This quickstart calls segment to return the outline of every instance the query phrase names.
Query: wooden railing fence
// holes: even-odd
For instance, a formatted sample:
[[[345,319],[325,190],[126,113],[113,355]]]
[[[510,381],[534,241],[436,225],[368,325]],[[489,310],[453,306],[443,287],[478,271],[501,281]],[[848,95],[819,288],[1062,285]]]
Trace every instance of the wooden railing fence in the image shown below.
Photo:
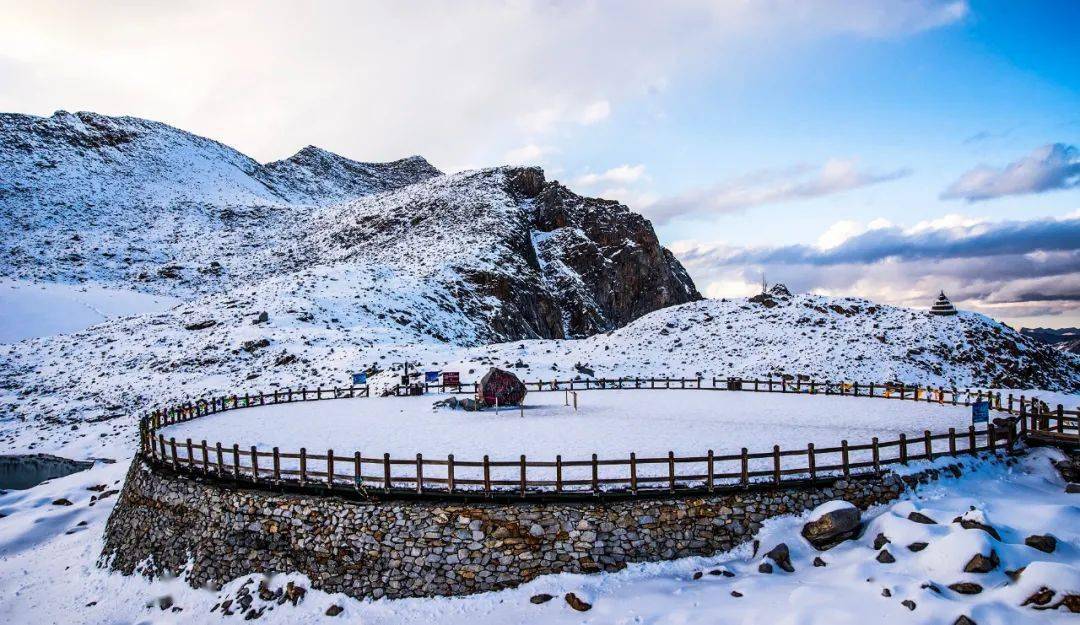
[[[1051,408],[1035,398],[977,391],[884,384],[837,383],[806,380],[711,378],[624,378],[620,379],[527,381],[530,391],[617,389],[678,389],[822,394],[965,405],[982,400],[990,401],[992,413],[1003,415],[985,426],[916,435],[851,444],[845,439],[835,446],[780,449],[721,454],[708,450],[697,456],[676,456],[670,450],[665,456],[612,458],[564,459],[558,454],[552,459],[490,459],[430,458],[419,453],[413,458],[393,458],[388,454],[336,453],[331,449],[324,452],[266,450],[219,442],[167,439],[160,429],[200,417],[248,407],[341,398],[369,397],[368,386],[304,389],[204,398],[153,411],[140,420],[141,451],[151,464],[212,479],[223,479],[268,487],[359,494],[366,496],[422,496],[444,498],[486,498],[615,497],[711,492],[812,482],[856,475],[880,474],[885,466],[981,452],[1011,452],[1029,433],[1050,432],[1080,438],[1078,412]],[[426,384],[424,390],[454,393],[475,393],[475,384],[452,385]]]

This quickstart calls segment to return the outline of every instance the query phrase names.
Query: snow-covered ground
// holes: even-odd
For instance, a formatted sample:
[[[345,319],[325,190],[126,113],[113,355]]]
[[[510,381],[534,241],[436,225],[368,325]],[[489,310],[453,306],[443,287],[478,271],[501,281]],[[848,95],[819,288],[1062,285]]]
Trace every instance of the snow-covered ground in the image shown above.
[[[805,449],[809,442],[820,448],[838,446],[843,438],[854,444],[894,440],[902,433],[914,438],[928,429],[939,434],[953,427],[963,433],[971,421],[971,408],[875,398],[695,390],[597,390],[577,392],[578,409],[568,406],[565,392],[530,392],[525,407],[475,412],[432,407],[440,396],[343,399],[256,407],[212,415],[163,428],[160,433],[167,439],[219,442],[228,450],[235,442],[246,452],[253,444],[265,452],[275,447],[294,454],[302,447],[317,455],[333,449],[340,459],[360,450],[365,458],[380,458],[386,452],[396,459],[412,459],[419,453],[429,459],[443,459],[454,453],[456,461],[479,461],[487,454],[494,461],[518,461],[523,453],[530,460],[588,460],[594,452],[602,459],[626,460],[632,451],[640,458],[663,458],[670,450],[678,457],[705,456],[710,448],[717,455],[738,454],[743,446],[754,452],[769,452],[775,444],[786,450]],[[661,476],[668,470],[664,463],[640,464],[639,476]],[[563,470],[566,479],[589,479],[590,467],[568,467]],[[626,466],[601,466],[600,478],[628,476]],[[705,463],[680,463],[677,473],[704,475]],[[555,470],[550,467],[530,470],[530,480],[555,480]],[[457,479],[482,479],[481,468],[458,467]],[[517,468],[493,468],[493,479],[517,479]],[[818,465],[840,464],[839,453],[819,455]],[[718,465],[716,473],[738,473],[737,460]],[[427,467],[427,477],[445,477],[444,467]],[[752,461],[750,470],[768,470],[771,460]],[[852,452],[851,461],[870,460],[868,452]],[[935,440],[935,451],[946,451],[949,443]],[[883,450],[882,458],[896,458],[896,448]],[[412,475],[412,467],[399,467],[397,475]],[[323,470],[323,463],[311,460],[311,470]],[[282,468],[296,468],[286,459]],[[795,463],[805,467],[805,458]]]
[[[161,312],[181,302],[180,298],[128,290],[93,284],[40,283],[22,280],[0,279],[0,343],[11,343],[30,338],[75,332],[103,322],[111,318]]]
[[[981,625],[1074,623],[1077,616],[1064,610],[1040,611],[1019,604],[1043,587],[1055,589],[1054,604],[1068,593],[1080,593],[1080,496],[1063,494],[1064,484],[1048,462],[1059,452],[1038,449],[1013,467],[967,460],[970,469],[961,479],[944,478],[891,505],[876,507],[863,516],[871,520],[861,538],[817,553],[798,534],[808,515],[768,519],[757,536],[761,546],[756,557],[750,545],[709,557],[633,565],[618,573],[587,575],[563,574],[543,577],[515,589],[457,598],[360,601],[311,589],[302,576],[281,574],[267,582],[272,589],[292,580],[310,589],[299,607],[286,604],[265,612],[259,622],[288,624],[334,622],[494,625],[506,623],[741,623],[858,624],[874,623],[949,624],[964,613]],[[91,498],[119,486],[128,463],[124,460],[0,496],[0,601],[0,622],[69,625],[111,623],[218,623],[230,621],[210,609],[250,579],[252,592],[262,576],[243,576],[219,591],[191,588],[179,579],[149,581],[107,572],[96,567],[105,521],[117,497],[112,495],[91,506]],[[781,541],[789,546],[795,572],[758,573],[763,554]],[[977,550],[987,554],[993,547],[1002,564],[988,574],[963,573],[964,564]],[[978,530],[965,530],[949,520],[963,514],[981,518],[1000,532],[1001,542]],[[1026,536],[1047,533],[1057,537],[1057,551],[1047,554],[1023,545]],[[871,543],[882,532],[896,563],[879,563]],[[561,598],[571,591],[593,606],[589,612],[575,612]],[[962,596],[947,587],[959,581],[979,583],[982,593]],[[910,511],[918,511],[938,521],[938,525],[924,525],[905,520]],[[528,598],[543,592],[556,599],[536,606]],[[342,606],[344,612],[335,618],[323,615],[330,605]],[[930,545],[917,554],[905,547],[916,540]],[[1027,567],[1015,582],[1003,572]],[[157,607],[164,596],[172,599],[171,609]],[[828,566],[815,568],[811,562],[818,554]],[[51,504],[60,497],[72,501],[71,507]],[[709,573],[727,570],[733,577]]]

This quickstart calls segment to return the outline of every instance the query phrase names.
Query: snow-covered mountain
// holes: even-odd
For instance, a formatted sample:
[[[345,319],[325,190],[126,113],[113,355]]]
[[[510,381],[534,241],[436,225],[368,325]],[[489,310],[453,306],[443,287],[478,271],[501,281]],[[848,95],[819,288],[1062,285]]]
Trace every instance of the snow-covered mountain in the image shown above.
[[[618,327],[647,312],[700,297],[683,268],[658,242],[649,222],[618,203],[580,197],[532,168],[499,168],[444,176],[419,156],[383,164],[359,163],[310,146],[287,160],[262,165],[224,145],[152,121],[60,112],[49,118],[0,115],[0,249],[0,276],[51,282],[88,282],[180,297],[225,292],[265,281],[254,293],[274,293],[267,310],[300,293],[334,293],[337,319],[365,313],[378,320],[392,318],[426,336],[463,343],[538,337],[581,336]]]

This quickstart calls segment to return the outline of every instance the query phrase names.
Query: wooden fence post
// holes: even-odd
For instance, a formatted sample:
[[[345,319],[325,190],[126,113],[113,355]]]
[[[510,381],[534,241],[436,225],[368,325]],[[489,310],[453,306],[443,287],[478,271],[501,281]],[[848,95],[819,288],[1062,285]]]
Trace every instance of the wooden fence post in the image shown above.
[[[591,480],[592,490],[595,496],[599,494],[598,469],[598,459],[597,454],[593,453],[591,459]]]
[[[899,450],[900,460],[902,464],[907,465],[907,450],[906,435],[902,432],[899,437]]]
[[[332,449],[327,449],[327,456],[326,464],[327,474],[327,486],[332,489],[334,482],[334,454]]]
[[[931,432],[928,430],[924,430],[924,444],[925,454],[928,461],[933,459],[932,443]]]
[[[275,482],[280,482],[281,478],[280,467],[280,455],[279,448],[275,446],[272,450],[273,456],[273,478]]]
[[[520,493],[523,498],[526,494],[527,484],[527,466],[526,455],[522,454],[520,457]]]
[[[714,453],[712,449],[709,449],[707,453],[707,491],[711,493],[714,489]]]
[[[848,441],[846,439],[841,441],[842,464],[842,468],[844,476],[846,477],[850,476],[849,455],[848,445]]]
[[[816,481],[816,463],[814,445],[812,442],[807,444],[807,450],[808,468],[811,481]]]
[[[416,453],[416,490],[417,494],[422,494],[423,490],[423,462],[421,453]]]
[[[447,473],[448,489],[450,493],[453,493],[455,489],[455,483],[454,454],[450,453],[447,458]]]
[[[743,488],[748,488],[749,484],[748,467],[748,450],[744,446],[741,450],[741,476],[740,481]]]
[[[637,494],[637,471],[636,454],[632,451],[630,454],[630,483],[631,493],[635,495]]]
[[[385,492],[389,493],[391,489],[391,474],[390,453],[384,453],[383,458],[383,470],[384,476],[383,483]]]
[[[239,460],[240,456],[239,451],[239,447],[237,443],[234,443],[232,448],[233,462],[233,475],[234,479],[239,479],[240,475],[240,464]]]
[[[490,497],[491,491],[490,464],[489,456],[485,454],[483,458],[483,478],[485,495]]]
[[[556,455],[556,492],[561,494],[562,490],[562,460],[561,455]]]
[[[879,441],[878,437],[872,437],[872,455],[873,469],[875,474],[880,474],[880,454]]]
[[[256,446],[252,445],[250,449],[251,460],[252,468],[252,474],[253,480],[258,480],[258,472],[257,451]]]

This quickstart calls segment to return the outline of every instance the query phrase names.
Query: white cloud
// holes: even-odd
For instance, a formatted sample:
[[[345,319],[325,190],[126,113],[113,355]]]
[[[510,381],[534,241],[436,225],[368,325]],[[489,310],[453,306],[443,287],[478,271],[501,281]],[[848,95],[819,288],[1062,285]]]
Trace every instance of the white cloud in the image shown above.
[[[610,115],[611,110],[610,103],[606,100],[599,100],[586,106],[579,114],[577,120],[581,125],[590,125],[607,119]]]
[[[703,213],[729,213],[755,206],[790,201],[805,200],[837,193],[897,179],[911,174],[906,168],[883,172],[876,172],[860,168],[856,160],[845,159],[831,159],[818,167],[801,165],[782,170],[761,170],[705,188],[698,189],[658,202],[649,215],[662,222],[681,215]]]
[[[1074,146],[1057,143],[1040,147],[1024,157],[1001,168],[981,165],[964,173],[941,194],[941,199],[964,199],[970,202],[985,200],[1011,195],[1039,193],[1052,190],[1073,188],[1080,185],[1080,151]]]
[[[508,150],[529,143],[555,143],[537,133],[573,130],[605,120],[622,102],[643,97],[659,85],[678,85],[687,77],[739,62],[734,50],[763,48],[763,42],[783,41],[790,51],[805,42],[836,36],[893,37],[954,22],[966,13],[965,3],[898,0],[870,3],[806,0],[784,5],[737,1],[685,0],[673,4],[639,0],[615,4],[527,2],[364,3],[333,0],[310,6],[282,0],[197,1],[181,3],[76,3],[43,0],[32,2],[5,2],[0,28],[0,49],[4,88],[0,90],[0,109],[47,115],[60,108],[149,117],[214,138],[265,161],[284,157],[311,143],[353,158],[372,161],[422,153],[444,170],[453,171],[465,164],[490,163]]]
[[[517,165],[534,165],[543,163],[547,156],[558,151],[550,146],[543,146],[535,144],[528,144],[508,151],[503,156],[503,160],[506,164]]]
[[[590,173],[580,176],[574,181],[576,185],[584,187],[595,186],[601,184],[626,184],[633,183],[641,179],[645,176],[645,166],[641,164],[635,165],[628,165],[624,164],[609,169],[601,173]]]

